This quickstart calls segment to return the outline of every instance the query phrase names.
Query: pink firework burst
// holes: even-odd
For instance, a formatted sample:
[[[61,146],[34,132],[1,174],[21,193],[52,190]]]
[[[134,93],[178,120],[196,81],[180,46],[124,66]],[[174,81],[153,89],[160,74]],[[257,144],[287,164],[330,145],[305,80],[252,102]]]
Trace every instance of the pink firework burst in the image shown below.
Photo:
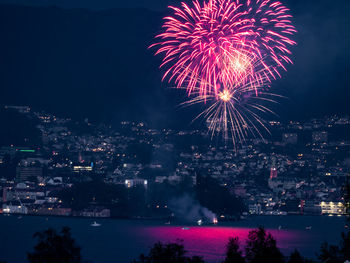
[[[274,79],[279,76],[280,69],[286,69],[285,64],[292,63],[289,57],[291,53],[288,48],[296,43],[290,38],[296,31],[290,20],[291,16],[288,9],[280,2],[273,0],[205,0],[202,5],[196,0],[190,6],[183,2],[181,8],[170,7],[173,11],[173,16],[164,17],[163,32],[156,36],[160,41],[152,45],[158,48],[156,54],[164,54],[162,66],[167,68],[162,79],[168,78],[168,82],[173,81],[177,87],[185,86],[189,95],[196,88],[204,98],[207,94],[213,94],[217,97],[222,90],[230,90],[238,82],[244,81],[259,84]]]

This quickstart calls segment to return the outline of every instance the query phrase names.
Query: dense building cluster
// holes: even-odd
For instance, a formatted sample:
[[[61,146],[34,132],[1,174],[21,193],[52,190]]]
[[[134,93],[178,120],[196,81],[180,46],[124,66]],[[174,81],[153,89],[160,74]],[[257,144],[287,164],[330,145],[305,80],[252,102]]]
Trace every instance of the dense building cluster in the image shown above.
[[[117,127],[91,124],[88,119],[80,122],[57,117],[51,114],[34,112],[28,107],[5,106],[5,110],[14,111],[27,117],[40,132],[40,143],[32,143],[32,138],[23,138],[23,145],[12,145],[2,146],[0,152],[2,213],[10,213],[51,215],[68,215],[94,217],[111,217],[111,212],[108,203],[97,202],[93,197],[87,207],[72,207],[61,198],[62,191],[73,189],[76,184],[91,181],[98,178],[108,185],[116,185],[125,189],[142,188],[146,191],[152,191],[153,187],[161,188],[163,184],[177,185],[186,183],[189,187],[196,185],[199,174],[212,177],[234,196],[241,198],[246,208],[243,217],[250,214],[281,215],[293,214],[340,215],[344,213],[343,187],[349,175],[350,163],[349,155],[350,147],[349,129],[350,125],[350,118],[335,116],[301,122],[292,121],[285,123],[270,121],[271,135],[264,138],[252,138],[236,149],[228,143],[212,140],[206,130],[189,130],[153,129],[143,122],[121,122]],[[157,204],[157,200],[153,200],[151,206],[167,208],[167,204]],[[111,204],[119,201],[110,199]],[[221,218],[226,217],[223,211]]]

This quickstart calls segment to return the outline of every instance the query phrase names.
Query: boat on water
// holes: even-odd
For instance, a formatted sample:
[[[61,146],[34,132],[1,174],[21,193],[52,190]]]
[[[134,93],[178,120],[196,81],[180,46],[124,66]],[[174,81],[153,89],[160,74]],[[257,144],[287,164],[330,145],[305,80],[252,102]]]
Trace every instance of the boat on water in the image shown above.
[[[101,224],[100,224],[95,221],[94,222],[90,224],[90,226],[97,227],[101,226]]]
[[[182,230],[189,230],[191,228],[187,227],[182,227]]]

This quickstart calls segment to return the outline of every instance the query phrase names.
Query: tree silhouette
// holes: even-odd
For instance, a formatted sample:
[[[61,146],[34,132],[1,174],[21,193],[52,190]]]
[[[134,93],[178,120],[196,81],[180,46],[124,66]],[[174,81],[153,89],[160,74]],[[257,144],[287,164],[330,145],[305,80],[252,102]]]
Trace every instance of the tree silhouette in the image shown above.
[[[295,250],[290,256],[288,262],[289,263],[315,263],[314,261],[303,258],[297,250]]]
[[[341,259],[339,248],[339,247],[334,245],[330,245],[326,242],[324,242],[321,246],[320,253],[318,256],[318,258],[321,262],[334,263],[342,262]]]
[[[186,256],[187,252],[182,244],[173,243],[165,244],[158,242],[151,249],[148,256],[146,256],[143,254],[140,255],[138,260],[132,261],[132,263],[204,263],[203,258],[196,256],[190,257]]]
[[[350,262],[350,233],[349,231],[346,233],[343,232],[342,235],[341,233],[342,237],[340,249],[340,252],[344,260],[349,260]]]
[[[318,258],[321,262],[334,263],[342,263],[349,259],[350,262],[350,233],[349,231],[346,233],[342,233],[341,236],[342,240],[341,238],[340,246],[333,245],[329,245],[326,241],[321,245],[320,254],[319,253]]]
[[[59,234],[54,229],[50,228],[42,232],[38,232],[34,234],[34,238],[38,238],[38,243],[34,248],[34,252],[27,254],[28,261],[31,263],[81,263],[81,248],[75,244],[75,240],[71,237],[70,228],[66,227],[63,227]]]
[[[276,245],[276,241],[271,234],[267,233],[263,227],[259,227],[258,229],[250,231],[248,235],[248,239],[246,245],[246,261],[249,263],[284,263],[284,258],[282,254]]]
[[[226,247],[226,257],[223,263],[244,263],[245,261],[239,248],[239,240],[236,236],[235,238],[230,238]]]
[[[296,249],[290,256],[288,262],[289,263],[304,263],[304,260],[300,254]]]

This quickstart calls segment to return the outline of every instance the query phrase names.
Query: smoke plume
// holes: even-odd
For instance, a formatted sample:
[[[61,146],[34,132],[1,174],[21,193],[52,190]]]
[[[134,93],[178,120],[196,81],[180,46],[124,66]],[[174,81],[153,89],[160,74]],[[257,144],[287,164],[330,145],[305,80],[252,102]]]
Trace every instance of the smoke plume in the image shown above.
[[[196,200],[191,196],[187,194],[184,195],[178,198],[173,198],[169,203],[169,207],[174,213],[177,218],[182,221],[189,222],[196,222],[199,220],[210,222],[213,222],[214,218],[216,218],[216,216],[213,212],[206,208],[200,205],[198,201]]]

